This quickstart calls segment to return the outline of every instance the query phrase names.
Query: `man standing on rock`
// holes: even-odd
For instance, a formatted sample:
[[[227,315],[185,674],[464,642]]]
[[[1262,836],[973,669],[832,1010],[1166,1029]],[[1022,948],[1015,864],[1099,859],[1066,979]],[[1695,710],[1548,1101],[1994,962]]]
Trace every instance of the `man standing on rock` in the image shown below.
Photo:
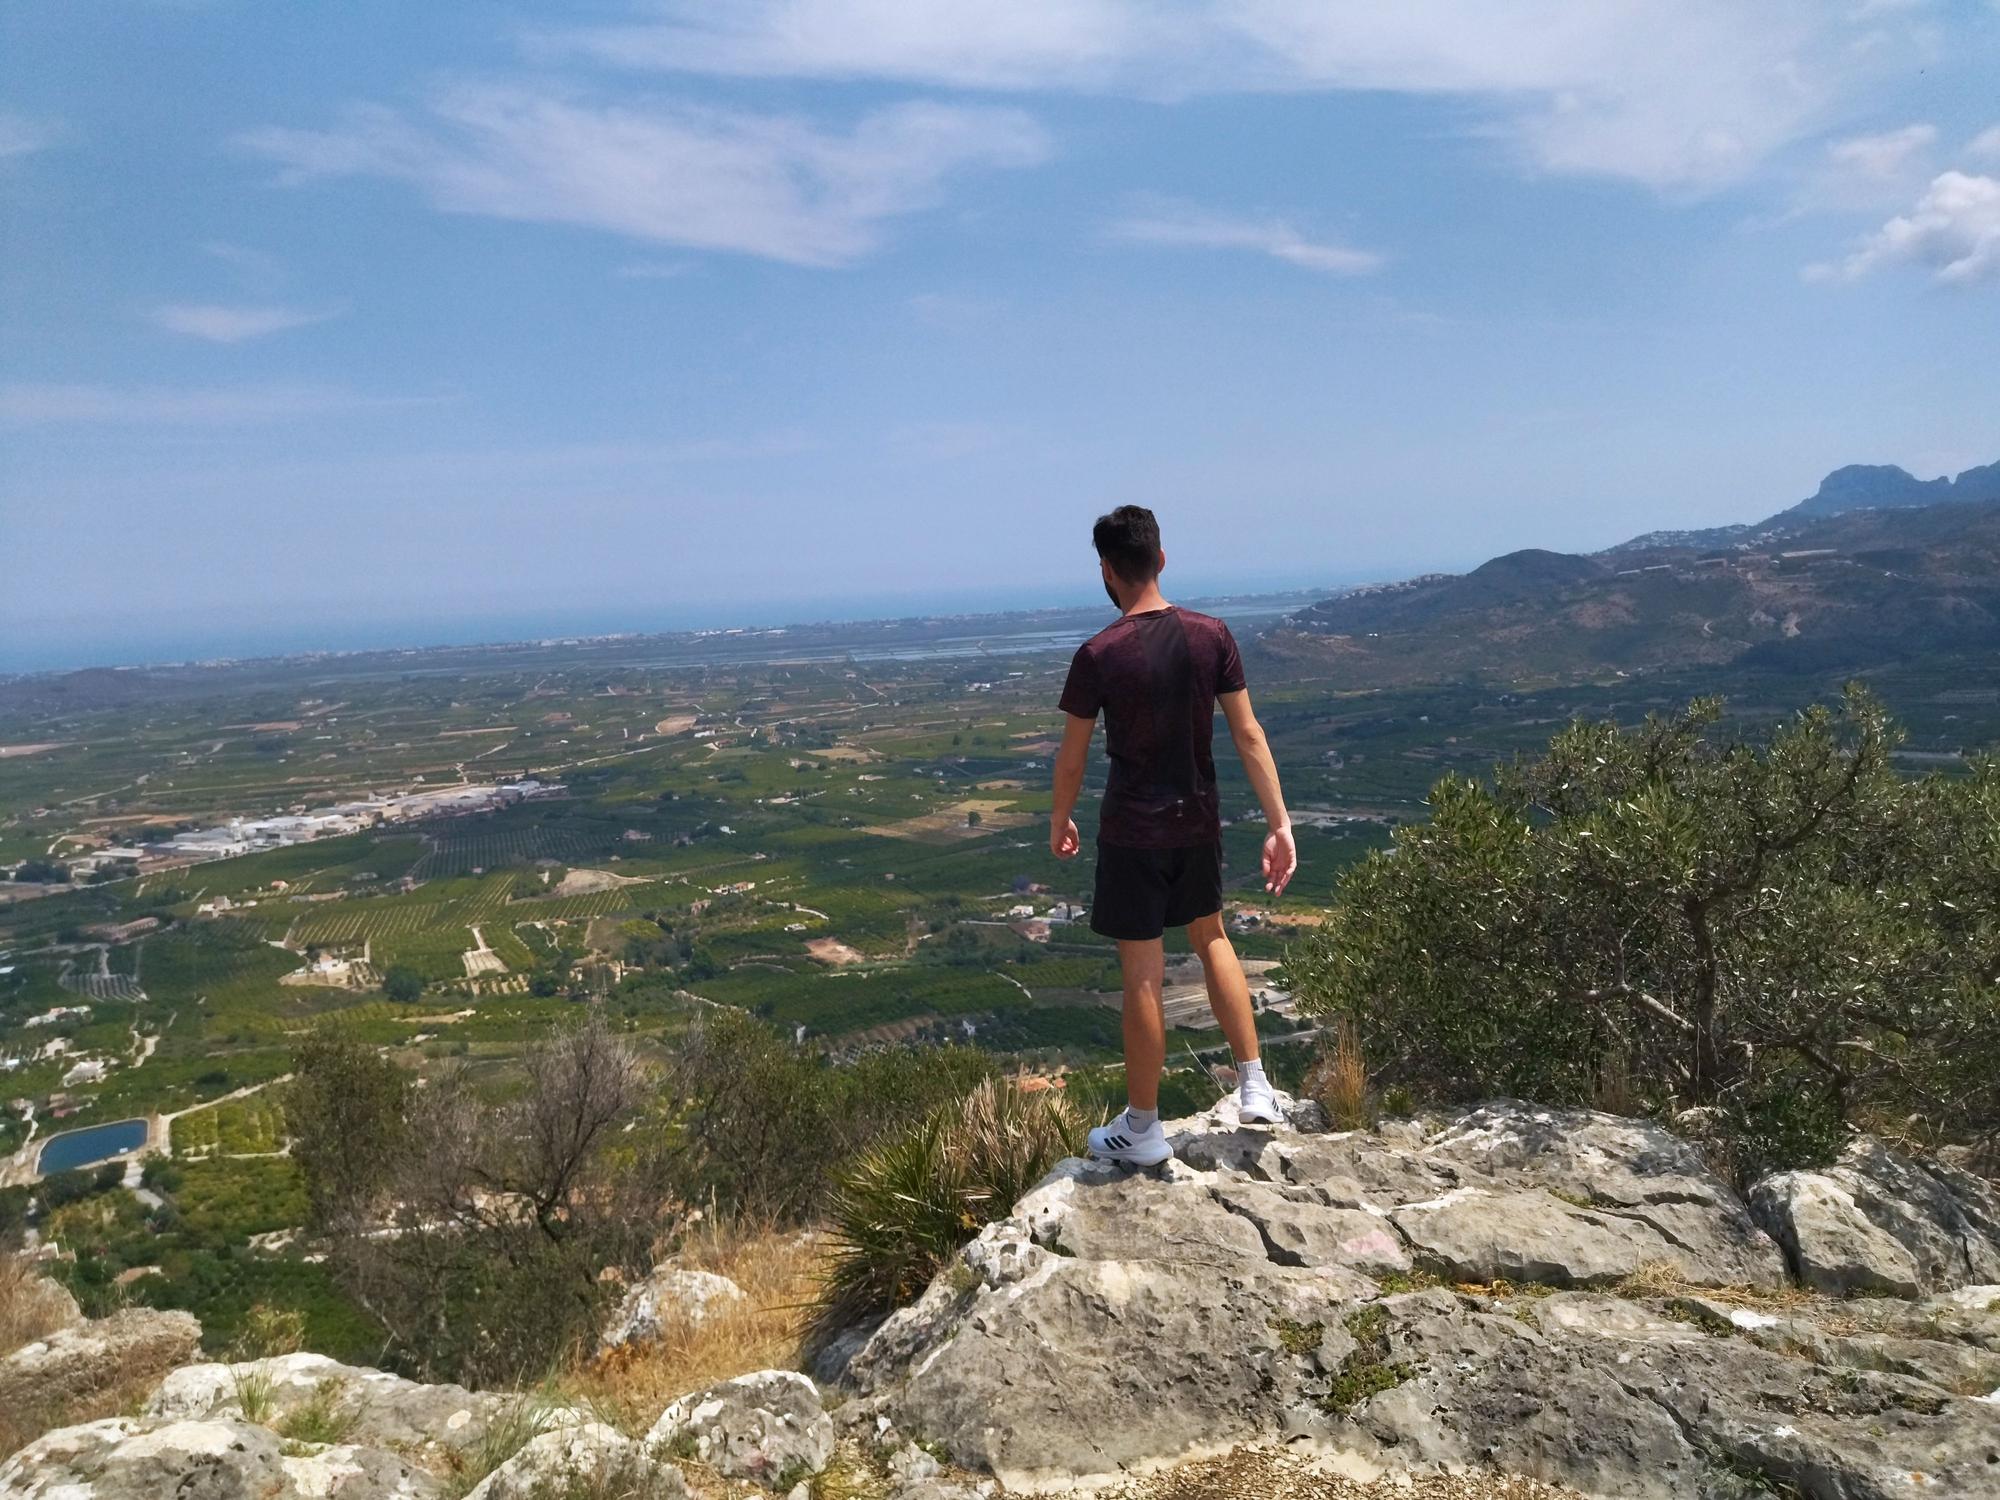
[[[1156,518],[1142,506],[1122,506],[1097,520],[1092,534],[1104,585],[1121,617],[1077,649],[1059,704],[1068,717],[1055,765],[1050,847],[1060,859],[1073,858],[1081,847],[1073,813],[1097,716],[1104,713],[1110,769],[1100,815],[1091,929],[1118,942],[1123,982],[1123,1033],[1129,1106],[1120,1117],[1089,1133],[1090,1153],[1101,1159],[1153,1166],[1173,1154],[1158,1120],[1158,1092],[1165,1056],[1163,932],[1182,925],[1203,967],[1208,999],[1237,1062],[1239,1118],[1277,1124],[1280,1112],[1262,1069],[1247,982],[1223,924],[1219,803],[1212,750],[1213,712],[1218,701],[1270,829],[1261,854],[1266,890],[1279,895],[1296,871],[1296,846],[1268,742],[1251,709],[1237,646],[1223,621],[1169,604],[1157,584],[1165,564]]]

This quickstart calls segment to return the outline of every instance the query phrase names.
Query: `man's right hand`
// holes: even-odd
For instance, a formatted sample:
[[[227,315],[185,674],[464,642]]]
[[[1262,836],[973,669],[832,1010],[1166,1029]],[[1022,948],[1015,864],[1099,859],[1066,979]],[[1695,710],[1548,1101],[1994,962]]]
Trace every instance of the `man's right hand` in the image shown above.
[[[1060,859],[1070,859],[1080,851],[1080,836],[1076,825],[1072,819],[1065,819],[1058,823],[1052,819],[1050,830],[1050,847],[1053,854]]]
[[[1271,831],[1264,843],[1262,853],[1262,870],[1267,890],[1273,897],[1281,895],[1296,871],[1298,858],[1292,827],[1288,824]]]

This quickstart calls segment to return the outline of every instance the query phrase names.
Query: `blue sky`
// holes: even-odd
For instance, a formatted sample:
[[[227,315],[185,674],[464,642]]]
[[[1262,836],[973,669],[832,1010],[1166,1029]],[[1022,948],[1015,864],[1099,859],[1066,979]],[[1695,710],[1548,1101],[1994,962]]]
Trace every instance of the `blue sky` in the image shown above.
[[[733,4],[67,3],[0,12],[0,666],[746,620],[1092,597],[1088,520],[1112,503],[1153,503],[1166,528],[1170,592],[1347,580],[1469,564],[1516,545],[1593,548],[1655,526],[1753,519],[1799,499],[1835,464],[1897,461],[1927,476],[2000,459],[2000,5],[1984,0],[1411,0],[1391,6],[1273,1],[734,0]]]

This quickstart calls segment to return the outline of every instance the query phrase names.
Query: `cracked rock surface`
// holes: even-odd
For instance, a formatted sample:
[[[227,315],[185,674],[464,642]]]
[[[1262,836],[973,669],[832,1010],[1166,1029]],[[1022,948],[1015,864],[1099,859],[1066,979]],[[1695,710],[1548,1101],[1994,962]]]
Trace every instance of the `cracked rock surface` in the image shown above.
[[[1016,1490],[1058,1491],[1247,1444],[1285,1444],[1379,1469],[1440,1469],[1525,1475],[1601,1495],[1710,1499],[1790,1486],[1809,1496],[2000,1495],[2000,1284],[1940,1290],[1953,1264],[1975,1272],[1985,1263],[1966,1255],[1913,1286],[1927,1298],[1840,1300],[1800,1293],[1789,1278],[1786,1250],[1688,1144],[1645,1122],[1499,1102],[1429,1128],[1404,1123],[1344,1134],[1239,1126],[1224,1110],[1169,1126],[1178,1158],[1149,1173],[1068,1160],[965,1249],[963,1262],[879,1328],[849,1363],[853,1419],[887,1422]],[[1910,1207],[1945,1236],[1979,1209],[1971,1188]]]

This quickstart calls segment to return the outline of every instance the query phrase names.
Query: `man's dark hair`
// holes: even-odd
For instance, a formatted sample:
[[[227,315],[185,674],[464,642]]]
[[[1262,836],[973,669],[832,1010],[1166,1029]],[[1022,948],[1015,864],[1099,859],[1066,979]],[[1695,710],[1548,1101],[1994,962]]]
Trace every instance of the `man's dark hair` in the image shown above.
[[[1160,536],[1157,520],[1148,508],[1125,504],[1098,518],[1093,527],[1093,544],[1100,557],[1125,584],[1142,585],[1157,577],[1159,572]]]

